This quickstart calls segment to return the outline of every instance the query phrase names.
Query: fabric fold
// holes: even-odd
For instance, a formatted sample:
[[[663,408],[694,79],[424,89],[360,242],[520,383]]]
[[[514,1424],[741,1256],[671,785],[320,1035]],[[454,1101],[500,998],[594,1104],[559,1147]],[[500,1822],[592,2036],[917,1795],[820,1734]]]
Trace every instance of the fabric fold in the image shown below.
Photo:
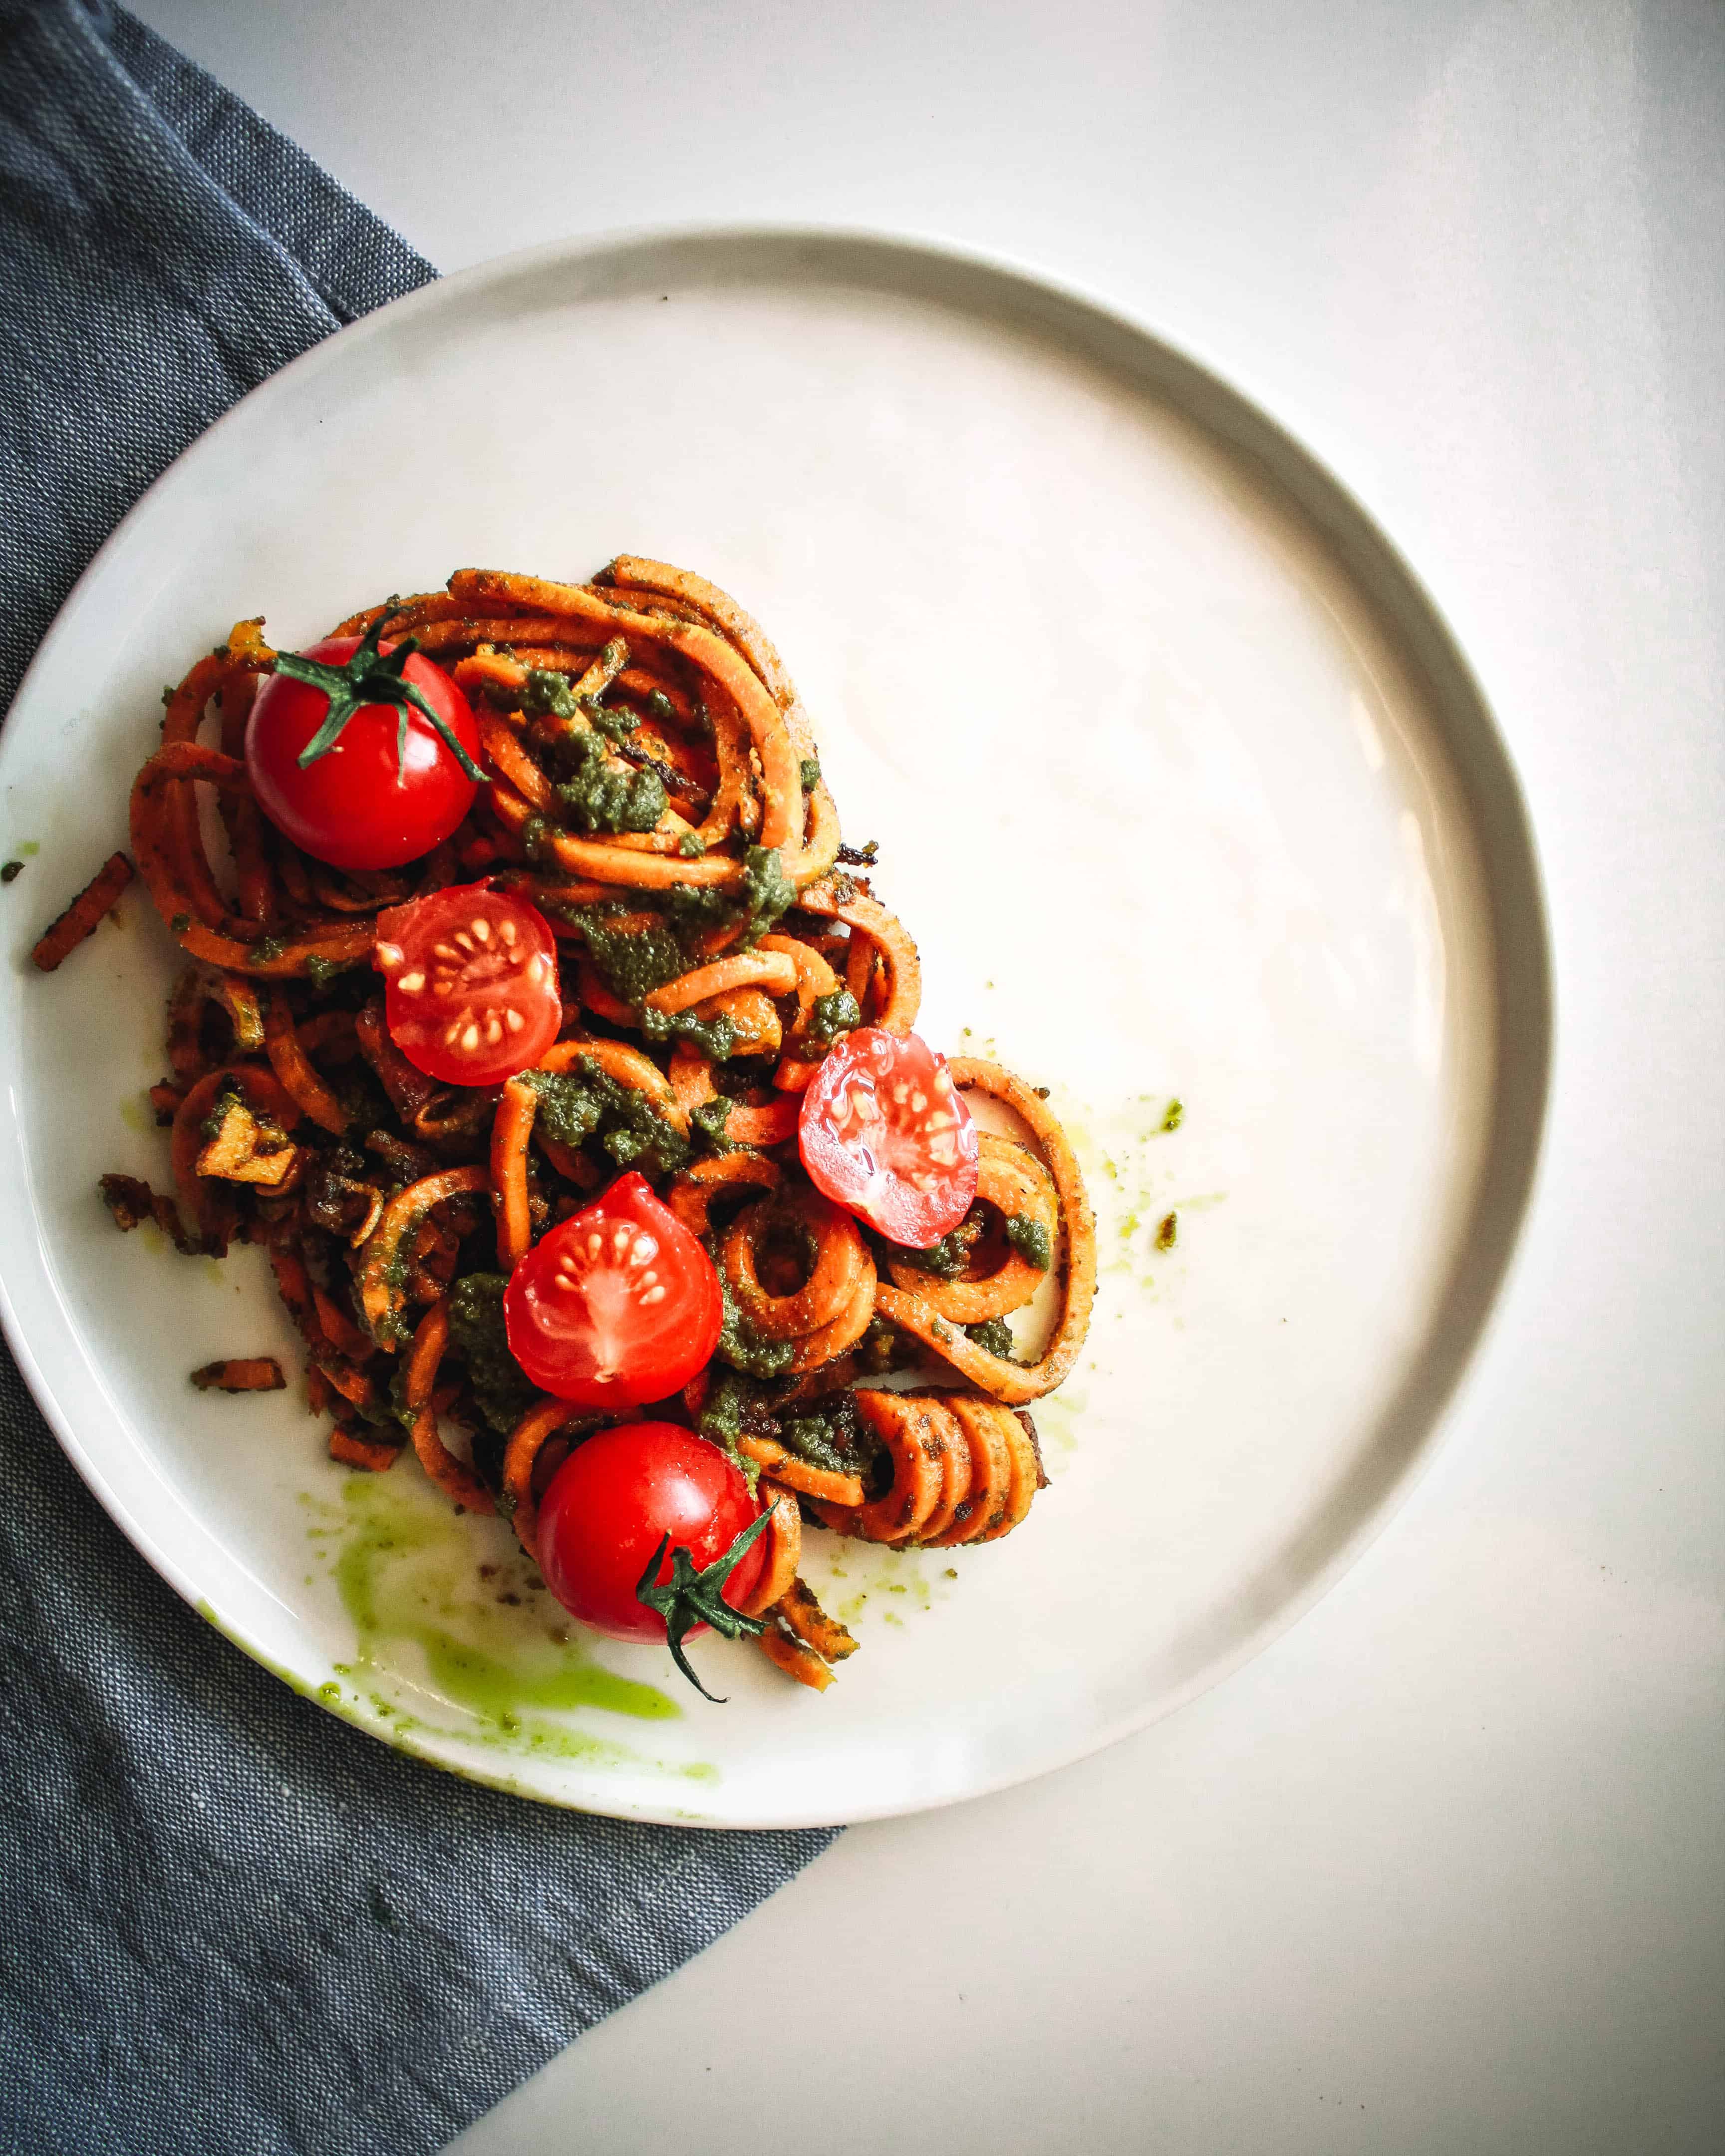
[[[548,1810],[421,1765],[333,1720],[253,1664],[183,1604],[112,1527],[59,1450],[8,1353],[0,1358],[0,1865],[7,1886],[0,1942],[0,2147],[79,2156],[416,2154],[439,2148],[578,2033],[708,1943],[826,1845],[828,1832],[727,1835],[639,1825]],[[432,267],[280,135],[126,13],[74,0],[0,3],[0,706],[9,702],[33,649],[88,559],[152,478],[239,398],[347,321],[433,279]]]

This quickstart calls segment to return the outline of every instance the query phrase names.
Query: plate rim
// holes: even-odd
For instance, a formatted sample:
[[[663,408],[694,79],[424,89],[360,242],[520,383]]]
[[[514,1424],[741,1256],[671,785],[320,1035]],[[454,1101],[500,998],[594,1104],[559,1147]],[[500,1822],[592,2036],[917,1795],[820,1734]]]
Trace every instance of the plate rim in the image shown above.
[[[11,1279],[32,1265],[53,1283],[39,1229],[0,1252],[0,1326],[37,1406],[84,1482],[128,1542],[193,1611],[290,1688],[368,1736],[464,1779],[562,1810],[670,1825],[742,1831],[829,1827],[941,1809],[1031,1781],[1113,1746],[1223,1683],[1315,1608],[1399,1516],[1443,1447],[1461,1393],[1491,1337],[1524,1248],[1548,1159],[1557,1012],[1549,904],[1533,820],[1509,741],[1448,617],[1401,548],[1327,461],[1219,368],[1134,311],[1034,259],[872,225],[740,221],[655,223],[551,240],[468,264],[346,324],[254,386],[167,464],[112,530],[66,595],[27,666],[0,730],[0,783],[8,761],[13,720],[85,593],[182,467],[207,453],[252,404],[415,313],[466,307],[488,290],[639,256],[731,259],[736,281],[815,283],[890,292],[1031,328],[1133,383],[1221,444],[1323,542],[1412,668],[1478,839],[1493,953],[1497,1041],[1489,1130],[1466,1232],[1442,1293],[1420,1364],[1439,1334],[1461,1334],[1426,1381],[1420,1427],[1358,1516],[1295,1591],[1189,1681],[1082,1738],[963,1789],[853,1808],[788,1809],[768,1817],[713,1817],[696,1804],[607,1802],[601,1783],[578,1794],[548,1792],[382,1727],[318,1695],[311,1679],[281,1666],[209,1600],[165,1545],[136,1520],[80,1438],[16,1314]]]

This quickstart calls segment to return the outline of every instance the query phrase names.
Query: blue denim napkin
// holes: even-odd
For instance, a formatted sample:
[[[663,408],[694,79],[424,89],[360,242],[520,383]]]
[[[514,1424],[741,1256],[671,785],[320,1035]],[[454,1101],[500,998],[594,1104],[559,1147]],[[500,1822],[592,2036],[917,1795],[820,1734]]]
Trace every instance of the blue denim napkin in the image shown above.
[[[0,2149],[90,2156],[429,2151],[441,2145],[586,2027],[708,1943],[826,1845],[825,1832],[721,1835],[585,1819],[483,1790],[398,1755],[300,1701],[206,1627],[134,1553],[87,1495],[0,1349]],[[273,130],[126,13],[77,0],[0,1],[0,706],[84,563],[147,482],[234,400],[340,325],[432,278],[432,268]]]

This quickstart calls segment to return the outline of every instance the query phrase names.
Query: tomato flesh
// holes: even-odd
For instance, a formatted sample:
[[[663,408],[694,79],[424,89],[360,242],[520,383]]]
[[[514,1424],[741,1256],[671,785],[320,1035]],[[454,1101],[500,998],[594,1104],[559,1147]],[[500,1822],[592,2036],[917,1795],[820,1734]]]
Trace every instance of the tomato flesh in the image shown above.
[[[550,925],[535,907],[513,896],[480,885],[449,886],[379,914],[373,963],[386,977],[385,1017],[392,1040],[413,1066],[445,1083],[485,1087],[534,1065],[557,1040],[562,1019],[556,943]]]
[[[865,1027],[848,1034],[830,1050],[803,1096],[798,1125],[798,1148],[806,1172],[822,1194],[863,1217],[887,1238],[909,1247],[927,1248],[963,1220],[974,1198],[978,1174],[978,1136],[968,1105],[952,1084],[946,1060],[917,1036]]]
[[[582,1441],[553,1476],[538,1512],[537,1532],[541,1571],[552,1594],[583,1623],[619,1640],[663,1643],[667,1634],[664,1616],[639,1602],[635,1590],[662,1538],[671,1538],[656,1578],[669,1579],[674,1549],[687,1548],[697,1572],[720,1558],[758,1513],[742,1474],[711,1444],[680,1425],[649,1421],[614,1426]],[[721,1590],[725,1601],[739,1608],[757,1584],[767,1558],[763,1537],[743,1553]],[[696,1625],[690,1638],[710,1628]]]
[[[724,1314],[717,1274],[701,1243],[660,1204],[639,1172],[622,1176],[598,1201],[549,1231],[514,1268],[503,1301],[510,1350],[531,1381],[547,1393],[585,1407],[626,1408],[668,1399],[707,1363],[717,1345]]]
[[[304,768],[297,762],[329,712],[329,698],[322,690],[277,673],[266,678],[254,699],[246,728],[245,759],[256,799],[270,821],[298,846],[317,860],[343,870],[382,870],[418,859],[454,833],[468,812],[476,788],[422,712],[408,711],[404,749],[398,758],[400,711],[388,704],[367,704],[352,714],[331,747]],[[406,660],[403,679],[421,690],[475,764],[482,756],[478,729],[465,696],[447,673],[416,651]],[[359,648],[359,638],[325,639],[301,655],[340,667]],[[395,648],[387,641],[379,647],[382,655]]]

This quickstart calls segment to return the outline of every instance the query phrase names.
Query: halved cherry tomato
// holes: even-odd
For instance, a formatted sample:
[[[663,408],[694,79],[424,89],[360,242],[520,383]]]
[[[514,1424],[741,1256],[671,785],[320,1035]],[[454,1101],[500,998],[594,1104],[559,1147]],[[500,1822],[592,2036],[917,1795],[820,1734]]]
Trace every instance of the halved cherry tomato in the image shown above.
[[[656,1576],[660,1583],[671,1577],[673,1550],[686,1548],[697,1571],[720,1558],[759,1514],[743,1475],[715,1445],[684,1427],[661,1422],[639,1422],[600,1430],[581,1443],[552,1477],[537,1514],[540,1568],[552,1594],[580,1620],[617,1640],[665,1643],[665,1617],[639,1601],[636,1590],[658,1546],[668,1536],[670,1543]],[[726,1604],[739,1606],[757,1584],[767,1553],[760,1537],[741,1555],[721,1591]],[[710,1629],[697,1623],[689,1635]]]
[[[415,1067],[446,1083],[485,1087],[534,1065],[557,1038],[562,1016],[555,939],[550,926],[535,907],[515,896],[480,885],[451,886],[378,915],[374,963],[387,978],[385,1019],[393,1041]]]
[[[300,763],[331,711],[328,690],[279,671],[265,679],[253,704],[245,733],[245,759],[257,801],[274,824],[313,858],[347,870],[381,870],[416,860],[455,831],[471,805],[476,784],[424,712],[410,705],[367,701],[352,710],[333,742],[307,764]],[[415,650],[406,658],[400,679],[424,696],[475,766],[482,752],[476,723],[463,692],[444,670]],[[342,669],[361,649],[361,639],[327,639],[295,657]],[[384,642],[375,655],[387,660],[397,647]]]
[[[946,1060],[917,1036],[865,1028],[850,1032],[829,1051],[803,1096],[798,1127],[799,1153],[810,1179],[828,1197],[860,1215],[889,1239],[914,1249],[931,1246],[964,1217],[974,1198],[978,1173],[978,1138],[968,1105],[952,1086]]]
[[[510,1350],[533,1383],[558,1398],[595,1408],[630,1407],[670,1398],[707,1363],[717,1345],[724,1314],[717,1274],[701,1243],[658,1201],[643,1176],[634,1171],[620,1177],[595,1203],[549,1231],[515,1267],[503,1299]]]

